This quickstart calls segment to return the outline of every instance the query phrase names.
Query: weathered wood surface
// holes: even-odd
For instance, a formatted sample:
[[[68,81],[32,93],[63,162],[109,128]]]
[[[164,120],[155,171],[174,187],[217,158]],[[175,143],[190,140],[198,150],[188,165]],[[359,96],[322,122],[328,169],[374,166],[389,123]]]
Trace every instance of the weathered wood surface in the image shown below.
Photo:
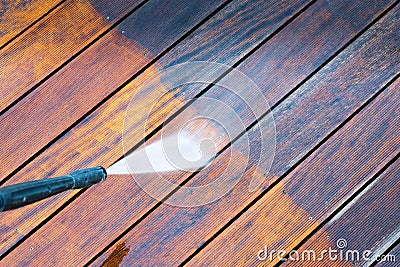
[[[47,233],[50,232],[55,235],[68,236],[70,244],[74,243],[71,239],[72,237],[63,231],[57,232],[48,229],[55,228],[60,229],[60,223],[65,226],[61,227],[67,231],[77,226],[72,226],[72,224],[78,223],[80,227],[87,227],[87,231],[82,228],[82,233],[89,235],[93,235],[99,243],[104,242],[112,232],[115,236],[115,231],[120,231],[124,229],[128,223],[132,223],[140,213],[136,213],[136,210],[139,210],[138,205],[150,207],[149,202],[145,202],[152,200],[147,199],[145,194],[139,196],[138,189],[134,189],[135,185],[127,184],[126,180],[118,179],[114,178],[112,181],[115,188],[120,188],[122,192],[111,191],[106,187],[97,187],[92,190],[86,192],[79,198],[79,202],[74,204],[72,208],[67,207],[67,210],[52,220],[51,228],[45,229],[40,229],[38,233],[34,234],[32,239],[30,238],[19,247],[16,249],[19,249],[26,245],[29,249],[29,243],[37,251],[41,251],[41,245],[45,246],[44,240],[37,239],[46,232],[46,240],[50,239]],[[87,202],[93,203],[97,203],[104,206],[99,206],[95,205],[97,210],[93,210],[93,218],[89,213],[92,211],[87,211],[87,208],[83,213],[78,210],[80,206],[84,207]],[[114,212],[117,208],[115,206],[111,207],[108,205],[106,206],[103,199],[100,203],[99,195],[103,196],[109,201],[113,203],[122,203],[118,208],[118,214]],[[95,223],[93,225],[84,225],[76,216],[85,216],[87,221]],[[107,216],[103,215],[108,221],[99,222],[96,218],[99,218],[100,214],[114,214],[111,216]],[[392,67],[387,67],[388,71],[386,79],[387,79],[394,74],[389,72],[394,70]],[[104,236],[97,233],[96,237],[92,234],[94,229],[99,229]],[[356,104],[360,104],[360,99],[349,98],[351,102]],[[79,249],[80,245],[75,244],[75,246],[71,245],[70,249]],[[89,246],[83,240],[77,240],[76,242]],[[350,115],[354,108],[348,107],[348,111]],[[378,66],[371,64],[372,71]],[[377,76],[372,75],[370,79],[377,79]],[[346,118],[347,114],[344,113],[342,119]],[[382,51],[381,57],[385,57],[383,55],[386,51]],[[370,78],[370,72],[365,76]],[[382,58],[377,59],[377,61],[381,62]],[[363,97],[368,97],[368,93],[367,91],[367,96],[363,94]],[[112,225],[113,230],[107,226]],[[54,240],[60,238],[54,236]],[[33,259],[38,263],[39,259]],[[15,255],[14,252],[8,256]],[[354,49],[360,48],[357,45]],[[374,91],[379,90],[378,86]],[[345,107],[350,103],[346,103]],[[145,213],[141,210],[141,214]],[[69,227],[65,227],[68,223]],[[92,219],[87,219],[89,216]],[[321,120],[326,119],[322,117]],[[369,95],[372,93],[370,90]],[[315,101],[313,98],[311,101]],[[119,196],[116,199],[115,196]],[[35,240],[38,240],[37,244]],[[61,257],[64,255],[58,255]],[[81,236],[78,237],[82,239]],[[30,242],[35,242],[34,244]]]
[[[3,178],[45,146],[103,100],[132,76],[138,72],[166,48],[171,45],[210,13],[224,1],[220,0],[201,4],[186,0],[175,1],[169,5],[167,1],[156,0],[145,5],[127,18],[126,23],[131,26],[126,30],[126,34],[135,33],[135,40],[129,39],[119,32],[112,31],[40,86],[27,97],[20,101],[0,117],[0,136],[7,137],[0,150],[2,166],[0,176]],[[181,22],[169,32],[159,32],[156,25],[169,22],[173,18]],[[162,16],[151,16],[154,20],[150,21],[146,14],[159,12],[161,7],[164,11]],[[151,43],[142,43],[141,38],[148,39],[147,34],[152,36]],[[152,47],[151,54],[145,47]],[[127,26],[121,22],[120,27]],[[148,22],[151,26],[144,27]]]
[[[38,21],[50,11],[55,8],[64,1],[60,0],[40,0],[36,1],[22,0],[3,0],[0,5],[0,47],[3,47],[17,36],[21,34],[21,32],[28,30],[30,25],[31,25]]]
[[[0,68],[1,72],[0,79],[1,88],[0,95],[0,112],[19,98],[31,90],[40,82],[63,65],[66,60],[68,60],[112,26],[112,24],[129,12],[142,2],[141,0],[127,1],[117,1],[121,4],[112,8],[107,6],[100,9],[98,1],[81,0],[73,1],[67,1],[31,28],[29,32],[15,42],[8,46],[0,52]],[[114,13],[112,17],[106,14],[110,13]],[[100,14],[95,8],[99,8]]]
[[[344,261],[361,266],[368,263],[372,263],[377,257],[382,255],[389,246],[399,237],[400,231],[400,218],[398,215],[400,212],[400,205],[395,203],[400,203],[400,159],[390,165],[386,171],[371,182],[349,203],[303,245],[297,251],[301,255],[307,250],[315,251],[316,258],[312,257],[310,261],[302,260],[301,256],[298,259],[294,253],[283,266],[302,266],[306,264],[311,264],[314,266],[344,266]],[[333,253],[331,258],[326,254],[322,254],[322,250],[329,250],[329,246],[334,250],[342,250],[344,254],[343,261],[337,252]],[[358,254],[347,254],[349,250],[358,251]],[[367,255],[362,255],[367,250],[372,251]],[[369,261],[363,257],[369,257]],[[306,255],[304,259],[308,259]]]
[[[374,94],[400,71],[395,59],[386,56],[395,51],[397,34],[392,23],[396,13],[392,13],[362,36],[344,52],[325,68],[310,82],[301,87],[298,91],[274,110],[277,130],[277,153],[270,173],[279,177],[351,114],[364,102]],[[200,208],[183,209],[162,205],[139,224],[122,239],[130,250],[123,262],[128,265],[143,264],[162,264],[173,265],[181,262],[240,211],[258,195],[247,193],[249,177],[244,177],[232,192],[217,202]],[[306,203],[295,204],[295,196],[288,197],[281,194],[284,184],[280,182],[273,192],[279,192],[277,197],[265,203],[278,203],[278,199],[286,198],[294,225],[311,216],[316,216],[314,207],[318,201],[325,198],[320,196],[310,203],[312,196],[307,195]],[[195,177],[195,183],[213,180],[222,170],[229,157],[229,153],[224,153],[221,160],[215,163],[214,167],[203,171]],[[282,232],[275,233],[271,239],[277,241],[289,239],[282,227],[278,227]],[[266,229],[280,224],[279,216],[264,224]],[[116,247],[113,247],[94,264],[99,266]],[[383,142],[387,144],[396,144],[392,136]],[[232,246],[242,246],[243,242],[233,242]],[[313,185],[310,183],[304,186],[308,189]],[[324,191],[328,196],[333,191]],[[357,179],[365,178],[361,173]],[[298,196],[305,195],[302,191]],[[395,127],[390,131],[397,131]],[[341,179],[337,183],[345,182]],[[282,210],[282,217],[286,210]],[[241,256],[245,259],[245,252]],[[264,190],[269,186],[265,185]],[[290,218],[282,222],[287,222]]]
[[[124,117],[129,100],[141,83],[157,72],[156,66],[150,68],[113,97],[91,116],[70,131],[10,179],[6,184],[11,184],[48,176],[61,175],[80,168],[96,165],[109,166],[122,155],[121,134]],[[288,1],[284,2],[279,0],[264,3],[244,2],[238,0],[233,2],[221,11],[220,15],[212,19],[197,30],[163,58],[162,63],[165,66],[188,60],[204,60],[211,59],[229,64],[233,64],[263,40],[273,33],[277,28],[290,18],[293,14],[307,3],[306,1]],[[1,248],[2,254],[18,240],[22,238],[77,192],[69,192],[46,201],[22,208],[14,212],[2,214],[4,220],[8,223],[2,226],[1,233],[2,237]],[[190,96],[172,92],[163,99],[164,104],[158,110],[149,132],[162,123],[171,110],[188,100]],[[153,92],[144,90],[142,100],[138,102],[137,126],[142,125],[146,115],[141,109],[153,103]],[[135,188],[135,192],[147,200],[140,205],[142,215],[148,207],[146,203],[156,203],[139,189]],[[141,132],[132,127],[129,133],[133,142],[139,142],[143,137]],[[123,188],[124,178],[119,186],[112,180],[118,177],[110,177],[107,182],[114,188]],[[165,85],[161,84],[157,90],[165,90]],[[255,6],[259,7],[263,15],[259,14]],[[214,48],[219,47],[218,54]],[[267,14],[264,10],[271,10]],[[285,16],[279,14],[285,12]],[[195,42],[195,46],[189,45]]]

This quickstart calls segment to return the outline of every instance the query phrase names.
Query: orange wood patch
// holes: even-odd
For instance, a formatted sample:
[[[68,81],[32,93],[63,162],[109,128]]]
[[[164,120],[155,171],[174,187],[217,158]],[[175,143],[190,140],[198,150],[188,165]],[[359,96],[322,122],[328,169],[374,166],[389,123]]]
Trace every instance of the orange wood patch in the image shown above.
[[[115,30],[111,31],[98,42],[83,53],[64,68],[53,76],[28,96],[19,102],[0,117],[0,136],[8,136],[1,149],[4,157],[0,156],[1,165],[0,174],[2,179],[54,139],[108,96],[112,93],[128,79],[135,75],[168,46],[172,45],[175,41],[198,23],[224,1],[220,0],[214,1],[212,5],[192,3],[193,12],[198,13],[190,15],[181,8],[188,5],[188,0],[182,0],[174,5],[169,13],[163,15],[166,22],[173,18],[179,18],[183,20],[179,27],[174,27],[168,34],[158,32],[156,28],[148,29],[146,34],[153,34],[152,42],[157,44],[157,50],[153,49],[152,54],[136,40],[131,40]],[[133,21],[133,26],[139,26],[148,22],[148,17],[135,13],[126,20]],[[146,14],[150,6],[145,6],[137,11]],[[160,23],[159,18],[155,18],[154,23]],[[158,11],[157,0],[153,4]],[[47,129],[44,133],[43,129]]]
[[[119,265],[122,261],[123,257],[126,256],[127,253],[129,253],[129,247],[125,247],[125,245],[126,244],[122,243],[120,244],[119,244],[110,256],[102,265],[102,267],[110,267],[119,266]]]
[[[111,26],[113,22],[124,15],[141,2],[139,0],[131,1],[131,5],[125,5],[113,19],[108,20],[96,11],[96,10],[88,0],[78,0],[76,1],[67,1],[59,8],[43,19],[21,38],[0,52],[0,68],[2,72],[0,78],[0,82],[2,86],[0,93],[0,111],[16,100],[27,92],[34,86],[67,60]]]
[[[23,0],[6,0],[1,2],[0,11],[0,47],[9,41],[17,35],[23,30],[28,27],[34,22],[44,15],[50,10],[55,7],[59,3],[63,1],[59,0],[39,0],[35,1]]]

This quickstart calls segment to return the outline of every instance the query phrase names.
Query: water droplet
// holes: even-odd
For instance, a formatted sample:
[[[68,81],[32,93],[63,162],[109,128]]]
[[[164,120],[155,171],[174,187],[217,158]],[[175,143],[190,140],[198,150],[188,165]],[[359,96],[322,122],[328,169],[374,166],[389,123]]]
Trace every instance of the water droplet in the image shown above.
[[[29,250],[32,251],[33,249],[33,247],[30,247]]]
[[[106,19],[109,20],[110,18],[111,17],[107,16]]]
[[[122,30],[121,33],[124,34],[125,32],[126,31]]]

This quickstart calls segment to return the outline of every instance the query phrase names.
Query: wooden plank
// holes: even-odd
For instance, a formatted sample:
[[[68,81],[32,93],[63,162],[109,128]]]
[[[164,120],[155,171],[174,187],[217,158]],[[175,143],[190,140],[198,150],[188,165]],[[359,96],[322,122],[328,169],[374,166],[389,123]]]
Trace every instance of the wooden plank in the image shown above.
[[[75,202],[64,210],[53,219],[51,223],[40,229],[12,252],[8,256],[17,262],[22,259],[14,252],[18,251],[23,252],[31,246],[40,254],[40,251],[47,246],[46,244],[52,240],[58,240],[62,239],[61,232],[52,230],[61,228],[66,230],[79,228],[81,235],[75,238],[73,234],[67,234],[69,238],[68,243],[68,250],[81,249],[92,251],[96,250],[98,251],[102,244],[107,244],[107,240],[120,233],[128,226],[136,221],[139,217],[147,212],[156,202],[151,199],[136,185],[132,179],[127,181],[127,177],[121,178],[110,176],[107,182],[114,187],[112,191],[106,186],[91,188],[91,190],[87,191],[78,198],[80,202]],[[358,50],[369,42],[373,43],[371,50],[380,49],[381,53],[375,58],[365,57],[361,51],[354,61],[364,62],[369,59],[368,64],[363,64],[364,72],[357,72],[357,77],[360,82],[359,87],[354,88],[354,91],[349,90],[345,97],[340,102],[340,108],[337,108],[335,114],[329,105],[320,105],[321,113],[324,109],[325,114],[332,114],[331,118],[332,126],[320,129],[326,132],[315,132],[315,129],[311,129],[310,133],[302,137],[312,138],[305,143],[308,144],[308,149],[313,148],[309,141],[313,139],[314,145],[350,114],[351,114],[358,105],[367,99],[377,91],[381,85],[386,83],[397,71],[394,69],[395,63],[390,61],[395,59],[386,58],[387,49],[392,49],[388,44],[383,50],[381,47],[385,42],[389,44],[393,46],[393,42],[388,42],[394,38],[386,35],[375,36],[370,34],[368,38],[364,38],[364,42],[359,42],[350,49],[349,52],[342,56],[337,62],[343,61],[342,66],[348,66],[344,73],[351,73],[355,69],[348,64],[349,57],[353,52]],[[321,90],[313,95],[311,90],[318,87],[329,91],[330,87],[311,84],[303,90],[313,97],[307,98],[310,103],[315,102],[315,97],[321,94]],[[362,94],[355,94],[363,84],[377,84],[377,88],[370,88],[361,90]],[[319,117],[320,113],[316,118],[310,116],[310,119],[314,119],[314,123],[310,122],[309,125],[319,124],[327,119],[323,116]],[[56,258],[64,258],[62,263],[67,263],[70,259],[60,251]],[[337,82],[339,87],[343,89],[347,85],[351,85],[354,79],[351,80],[345,85],[340,85],[343,81],[339,79]],[[241,201],[237,199],[230,199],[236,204],[228,203],[228,206],[238,208],[237,204]],[[212,178],[218,176],[218,168],[216,168],[217,171],[209,173],[204,179],[208,177]],[[181,175],[171,176],[172,180],[182,180],[187,177]],[[95,207],[89,210],[85,203],[95,203]],[[295,32],[300,32],[304,33],[306,31],[299,31],[298,25],[293,25]],[[337,97],[338,96],[334,95],[326,100],[328,103]],[[303,115],[305,113],[295,111],[289,114]],[[33,262],[40,261],[37,253],[34,257]],[[296,37],[287,33],[289,32],[283,32],[284,36],[291,36]],[[331,72],[328,68],[323,75],[327,75]],[[87,143],[87,148],[96,147],[91,144]],[[200,232],[206,234],[207,230],[201,228]],[[100,200],[98,196],[103,196],[107,201]],[[390,33],[386,24],[381,30],[385,29]],[[383,69],[382,73],[377,73],[376,69]],[[293,151],[291,147],[287,147],[286,151]],[[247,195],[248,199],[243,200],[243,202],[250,201],[250,197]],[[194,243],[198,241],[196,237],[192,237]],[[105,110],[101,114],[108,112],[115,114],[110,111]],[[294,143],[303,143],[296,139]],[[88,239],[83,240],[82,236],[87,236]],[[300,103],[300,110],[305,107]],[[82,221],[89,222],[89,224],[82,224]],[[321,12],[326,10],[319,6]],[[107,153],[107,150],[102,150],[101,153]],[[287,119],[283,125],[288,125]],[[299,120],[294,120],[293,123],[300,122]],[[177,259],[165,258],[171,261]],[[300,152],[298,150],[297,153],[306,153],[305,151]],[[227,216],[235,214],[233,211]],[[369,51],[366,47],[363,52]],[[337,77],[343,77],[342,73]],[[112,207],[107,203],[113,203]],[[67,235],[63,230],[63,236]],[[95,238],[96,242],[90,241]],[[291,128],[282,127],[287,130]],[[220,212],[222,206],[218,207]],[[149,230],[145,235],[151,233]],[[197,231],[196,235],[201,236]],[[267,44],[270,48],[271,44],[267,43]],[[201,210],[202,215],[205,210]],[[46,235],[46,240],[42,239]],[[92,246],[97,248],[92,250]],[[191,252],[187,249],[186,253]],[[388,38],[388,40],[379,38]],[[307,126],[309,124],[302,122]],[[81,140],[79,137],[75,140]],[[61,146],[62,149],[67,146]],[[118,213],[114,212],[118,209]],[[185,213],[181,209],[180,212]],[[291,43],[291,40],[286,41]],[[293,133],[288,135],[293,136]],[[114,144],[110,143],[111,147]],[[165,229],[172,229],[170,228],[162,228]],[[6,256],[5,260],[9,259]],[[290,142],[285,143],[284,144],[289,144]],[[215,229],[216,227],[208,229]],[[293,158],[300,155],[298,154]],[[314,12],[310,12],[308,15]],[[307,107],[310,105],[304,105]],[[103,133],[101,136],[105,136]]]
[[[136,39],[132,40],[117,31],[111,31],[98,42],[83,53],[64,68],[58,72],[28,96],[14,106],[0,117],[0,136],[7,137],[0,149],[2,166],[0,176],[3,178],[45,146],[100,102],[128,79],[139,71],[167,47],[171,45],[189,30],[225,1],[221,0],[215,1],[211,4],[204,2],[200,3],[187,0],[174,1],[170,2],[158,0],[154,0],[141,8],[120,24],[121,29],[125,27],[127,35],[134,34]],[[156,25],[168,22],[173,18],[181,22],[179,26],[172,28],[170,32],[160,32]],[[151,43],[145,43],[141,38],[148,39],[147,35],[152,36]],[[162,16],[156,16],[161,7],[164,11]],[[192,9],[193,14],[188,14],[187,9]],[[152,47],[152,52],[144,47]],[[146,16],[153,14],[150,19]]]
[[[212,19],[199,28],[178,46],[165,56],[162,61],[163,66],[189,60],[205,60],[210,59],[230,64],[236,62],[248,51],[257,46],[263,39],[268,37],[297,11],[306,5],[307,1],[285,1],[278,0],[260,3],[251,1],[245,2],[236,0],[221,11],[219,16]],[[159,66],[155,66],[150,68],[113,97],[108,102],[51,146],[13,177],[5,184],[10,184],[47,176],[61,175],[77,169],[95,165],[109,166],[122,155],[121,132],[126,109],[131,97],[136,91],[140,84],[154,74]],[[11,212],[2,214],[3,218],[7,223],[0,228],[2,239],[0,244],[2,254],[14,244],[25,236],[77,192],[72,192]],[[162,123],[171,110],[179,106],[193,96],[173,93],[166,95],[157,113],[158,118],[152,122],[149,132]],[[138,102],[137,127],[141,126],[146,115],[142,110],[148,105],[153,104],[154,92],[144,90],[142,100]],[[138,215],[143,214],[153,201],[138,188],[132,191],[144,198],[143,203],[138,208]],[[143,134],[134,127],[127,133],[131,136],[132,142],[138,142],[143,138]],[[116,185],[111,176],[106,182]],[[161,84],[157,90],[165,90],[165,85]],[[218,44],[219,48],[218,52],[214,49]],[[84,253],[93,253],[89,249]],[[87,259],[82,255],[82,261]],[[102,248],[101,244],[98,249]]]
[[[59,0],[52,0],[48,1],[44,0],[35,1],[21,0],[6,0],[1,2],[0,9],[0,47],[2,47],[7,43],[17,36],[31,25],[37,21],[43,16],[50,11],[55,8],[63,1]]]
[[[1,70],[0,81],[2,88],[0,92],[0,112],[34,88],[36,84],[40,82],[63,65],[64,62],[68,60],[95,40],[100,36],[116,22],[135,8],[143,1],[139,0],[129,1],[118,1],[119,5],[111,7],[106,2],[97,0],[90,1],[86,0],[80,0],[76,1],[68,0],[63,5],[50,15],[43,19],[21,38],[0,52],[0,68]]]
[[[400,160],[397,160],[381,175],[370,184],[358,195],[303,245],[297,250],[300,256],[297,258],[294,253],[283,266],[300,266],[306,264],[314,264],[322,266],[341,266],[343,261],[360,266],[366,264],[370,264],[378,257],[382,255],[385,251],[400,235],[400,219],[398,215],[400,211],[400,183],[399,179],[400,175]],[[314,251],[316,256],[310,260],[306,257],[302,258],[305,250]],[[332,252],[331,256],[322,254],[323,249],[329,251],[329,247],[338,252]],[[350,250],[357,251],[356,254],[348,254]],[[365,255],[362,254],[367,250],[372,251]],[[341,259],[339,249],[344,253]]]
[[[274,248],[280,248],[277,244],[294,244],[297,237],[292,237],[290,228],[295,228],[303,223],[310,227],[318,224],[315,219],[308,223],[309,216],[318,218],[315,208],[320,200],[335,193],[338,189],[333,186],[328,190],[318,189],[324,193],[314,199],[310,196],[302,203],[295,196],[303,196],[306,192],[281,194],[284,190],[288,192],[297,185],[287,185],[291,180],[298,181],[303,188],[312,188],[313,184],[304,182],[299,178],[286,178],[271,190],[268,186],[315,146],[399,71],[394,59],[386,56],[396,45],[396,25],[392,25],[392,19],[399,13],[397,9],[377,24],[326,67],[311,81],[307,83],[274,110],[277,133],[277,149],[274,163],[271,169],[271,176],[263,188],[253,193],[247,192],[251,174],[242,178],[233,191],[217,202],[198,208],[173,207],[163,204],[159,207],[120,239],[130,251],[122,261],[123,265],[131,266],[140,265],[177,265],[197,249],[263,191],[267,189],[273,191],[259,203],[267,203],[269,210],[263,212],[271,217],[270,221],[258,213],[251,218],[259,217],[264,219],[256,229],[252,221],[232,235],[233,230],[223,234],[224,239],[220,244],[225,244],[227,253],[212,246],[208,251],[216,253],[206,259],[209,264],[214,256],[222,262],[217,262],[215,266],[239,264],[246,267],[250,262],[241,263],[241,260],[254,260],[254,255],[245,249],[253,250],[255,254],[259,249],[250,239],[243,240],[238,238],[254,230],[253,237],[255,241],[260,239],[255,234],[266,232],[265,241],[267,245],[274,242]],[[381,140],[367,141],[360,137],[364,145],[375,145],[381,149],[369,154],[371,158],[371,166],[365,167],[364,173],[358,173],[353,182],[368,177],[367,171],[386,159],[387,155],[399,148],[391,145],[398,143],[399,129],[392,125],[387,137],[380,134]],[[211,181],[222,172],[230,158],[230,151],[226,151],[211,167],[204,170],[186,185],[192,186]],[[318,183],[324,184],[327,174],[319,175],[312,171],[315,166],[301,166],[306,169],[298,177],[310,177]],[[116,243],[92,265],[98,266],[108,258],[120,243]],[[348,154],[347,160],[355,163],[358,156],[352,152],[343,150],[341,155]],[[377,112],[376,117],[382,118],[381,124],[389,123],[383,118],[393,118],[396,108],[392,107],[395,111],[385,117]],[[329,202],[320,210],[323,215],[336,202]],[[348,176],[335,176],[338,184],[344,183]],[[195,261],[193,265],[202,266],[208,263]],[[393,86],[392,91],[398,90],[399,81]],[[227,261],[232,257],[232,262],[223,263],[223,256]],[[170,176],[176,180],[181,181],[185,178],[176,177]],[[332,162],[341,161],[332,155]],[[353,185],[349,183],[345,188],[351,190]],[[360,125],[379,125],[377,121],[376,124],[360,123]],[[317,162],[316,166],[326,166],[321,162]],[[375,134],[374,130],[381,130],[377,127],[368,134]],[[263,175],[262,170],[256,170],[258,175]],[[359,130],[356,122],[353,130]],[[360,153],[368,155],[364,149]],[[331,151],[326,149],[323,155]],[[246,241],[250,244],[244,248]],[[265,243],[260,242],[261,249]],[[282,209],[276,211],[277,206]]]

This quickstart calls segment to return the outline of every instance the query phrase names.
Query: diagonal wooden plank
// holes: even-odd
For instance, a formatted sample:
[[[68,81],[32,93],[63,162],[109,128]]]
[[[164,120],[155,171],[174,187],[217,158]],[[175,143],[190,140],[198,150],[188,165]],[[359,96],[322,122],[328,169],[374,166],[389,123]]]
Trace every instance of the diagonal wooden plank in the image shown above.
[[[12,104],[31,91],[36,88],[37,84],[48,78],[69,60],[81,51],[89,46],[112,27],[113,24],[131,12],[140,5],[143,1],[138,0],[130,1],[118,1],[120,5],[112,6],[107,5],[107,2],[95,0],[80,0],[76,1],[68,0],[60,7],[38,23],[26,34],[17,41],[0,52],[0,71],[1,69],[0,82],[3,88],[0,92],[0,113],[3,113]]]
[[[386,56],[396,45],[396,26],[392,24],[393,12],[365,34],[318,74],[313,80],[307,83],[274,110],[277,130],[277,148],[276,159],[270,172],[279,177],[296,162],[310,151],[333,130],[374,94],[399,71],[394,59]],[[248,185],[251,175],[245,176],[232,192],[217,202],[198,208],[177,208],[162,204],[156,210],[143,220],[129,228],[130,232],[120,238],[130,250],[122,262],[127,265],[153,264],[177,265],[210,238],[219,229],[257,197],[255,193],[248,193]],[[265,229],[277,227],[280,231],[284,231],[280,221],[286,213],[292,216],[281,222],[295,224],[315,215],[312,209],[303,203],[300,207],[291,198],[281,194],[285,185],[280,182],[272,192],[278,192],[277,199],[283,199],[288,208],[270,221],[265,221]],[[215,179],[225,166],[224,162],[229,161],[229,151],[221,155],[222,159],[216,162],[211,169],[205,169],[196,176],[197,181],[189,182],[191,185]],[[236,243],[235,238],[231,239],[227,234],[224,244],[229,244],[227,250],[234,255],[233,249],[241,250],[242,242]],[[290,237],[274,231],[270,238],[277,242],[291,241]],[[95,267],[105,261],[116,247],[114,245],[94,263]],[[384,142],[393,143],[393,135]],[[268,203],[282,203],[272,198]],[[267,189],[269,185],[265,185],[258,193]],[[270,214],[276,212],[272,204]],[[253,229],[250,222],[247,229]],[[225,254],[227,260],[232,257]],[[271,178],[269,184],[276,179]],[[313,201],[310,206],[317,205]],[[376,31],[383,35],[377,36]],[[223,250],[216,252],[223,254]],[[244,260],[247,256],[242,254]],[[202,266],[204,262],[196,266]],[[227,265],[233,265],[232,261]],[[225,263],[217,263],[218,266]]]
[[[1,49],[15,38],[27,30],[30,26],[38,21],[60,5],[62,5],[63,0],[49,0],[51,1],[41,0],[37,1],[21,0],[14,1],[12,0],[6,0],[1,2],[0,9],[0,49]]]
[[[284,1],[278,0],[261,4],[259,2],[244,2],[237,0],[222,10],[219,16],[212,19],[197,30],[163,58],[162,62],[164,66],[191,59],[202,60],[213,59],[229,64],[233,64],[262,41],[267,38],[297,11],[306,5],[308,1]],[[156,67],[151,67],[144,73],[117,94],[98,110],[66,134],[52,146],[45,151],[14,176],[6,184],[16,183],[45,176],[60,175],[85,166],[98,165],[109,166],[122,155],[121,136],[122,125],[127,105],[132,95],[142,83],[157,71]],[[71,192],[67,194],[58,196],[49,201],[43,202],[8,213],[2,213],[3,219],[8,223],[1,228],[2,241],[2,254],[15,243],[29,235],[30,231],[42,223],[50,215],[77,192]],[[162,123],[172,109],[186,101],[185,97],[192,99],[190,95],[177,94],[173,92],[163,99],[164,103],[157,112],[159,118],[153,121],[150,131]],[[143,91],[142,101],[138,102],[138,127],[141,126],[146,115],[140,110],[153,102],[153,91]],[[139,142],[143,137],[141,132],[137,131],[133,128],[130,134],[133,142]],[[144,200],[140,208],[144,210],[148,207]],[[164,90],[165,85],[160,84],[158,90]],[[217,53],[214,49],[218,44],[220,48]],[[151,199],[146,199],[151,203],[156,203]],[[147,197],[140,191],[141,196]],[[190,45],[196,42],[196,46]],[[86,260],[83,256],[82,261]]]
[[[5,138],[4,143],[0,149],[1,160],[0,176],[3,178],[45,146],[93,108],[101,104],[104,99],[117,92],[116,88],[127,82],[125,81],[139,72],[159,54],[176,41],[210,14],[225,1],[221,0],[215,1],[211,4],[203,2],[201,3],[185,0],[171,2],[156,0],[147,4],[128,17],[120,25],[121,29],[126,29],[125,35],[134,34],[136,39],[131,40],[119,32],[111,31],[98,42],[83,53],[64,68],[53,76],[28,96],[14,106],[0,117],[0,136]],[[169,22],[173,18],[181,22],[169,32],[159,32],[157,25]],[[141,39],[148,40],[147,34],[152,36],[151,43],[146,43]],[[162,7],[163,16],[156,16]],[[152,14],[153,19],[149,21],[147,16]],[[152,47],[152,52],[143,47]],[[192,14],[188,14],[188,10],[192,10]]]
[[[85,203],[88,202],[93,203],[97,203],[99,194],[109,199],[113,199],[112,203],[122,202],[118,209],[121,215],[113,214],[112,218],[104,215],[108,214],[113,213],[115,206],[111,207],[104,205],[101,208],[97,207],[99,210],[93,211],[93,218],[88,212],[87,208],[82,204],[82,207],[86,211],[84,216],[86,220],[91,221],[96,225],[95,227],[91,226],[87,226],[89,230],[83,232],[93,235],[93,231],[98,227],[98,229],[102,229],[102,234],[108,235],[115,230],[107,227],[100,222],[97,221],[96,218],[103,217],[107,217],[107,225],[111,224],[114,227],[118,227],[123,229],[123,225],[127,223],[125,217],[140,209],[142,205],[149,207],[149,202],[144,202],[147,201],[144,194],[143,195],[138,193],[138,189],[133,189],[131,184],[127,185],[126,179],[118,179],[114,178],[113,182],[113,186],[115,186],[115,190],[111,191],[104,187],[101,188],[99,187],[84,194],[79,198],[82,202],[79,203]],[[387,68],[386,78],[381,76],[373,75],[371,77],[371,72],[378,67],[382,67],[381,65],[377,65],[371,64],[367,65],[373,69],[368,72],[364,75],[369,78],[365,81],[367,83],[372,81],[368,79],[379,79],[381,77],[386,80],[393,76],[395,72],[391,66],[393,66],[393,62],[388,64]],[[76,210],[81,204],[77,203],[74,203],[75,207],[70,209],[66,215],[65,213],[60,215],[61,218],[56,217],[58,222],[55,224],[59,226],[51,226],[54,227],[61,227],[57,224],[63,222],[63,224],[71,218],[71,214],[68,214],[70,212],[76,212]],[[348,101],[347,103],[343,103],[343,107],[347,107],[350,115],[353,107]],[[349,101],[355,105],[360,103],[360,98],[350,98]],[[383,50],[380,58],[375,58],[376,62],[382,62],[385,55],[386,50]],[[369,92],[365,91],[367,95],[363,95],[361,98],[365,97],[366,98],[378,90],[378,89]],[[98,242],[105,242],[102,240],[108,237],[104,236],[99,237],[99,234],[95,234],[96,238],[101,238],[102,241]],[[39,241],[37,245],[35,242],[36,249],[40,249],[40,244],[44,243]],[[352,48],[357,49],[363,44],[358,44],[359,45]],[[342,114],[344,120],[348,114]],[[79,223],[79,219],[75,221],[70,223]],[[295,29],[298,30],[297,25],[294,25]],[[37,237],[36,233],[32,237],[38,238]],[[92,219],[88,219],[87,216],[90,216]],[[47,229],[47,232],[54,232]],[[107,228],[107,233],[103,232]],[[381,80],[380,83],[386,83]],[[344,58],[347,58],[348,55],[344,56]],[[117,192],[117,188],[121,190]],[[94,193],[95,189],[98,192]],[[118,195],[118,198],[114,197]],[[103,215],[100,215],[100,211]],[[25,243],[21,244],[25,246]],[[86,242],[85,245],[89,245]],[[79,246],[73,246],[78,248]],[[68,211],[70,207],[67,208]],[[118,216],[122,216],[123,220],[122,218]],[[45,232],[43,229],[43,234]],[[331,110],[326,111],[330,112]],[[131,198],[134,196],[134,199]],[[42,229],[38,231],[42,231]],[[135,220],[135,218],[132,219]],[[57,233],[54,234],[57,235]]]
[[[400,211],[400,182],[398,178],[400,175],[400,160],[397,160],[381,175],[371,183],[347,205],[303,245],[297,251],[300,255],[298,258],[294,253],[282,266],[300,266],[308,263],[317,266],[342,266],[344,261],[360,266],[370,264],[386,250],[400,235],[400,231],[399,227],[400,223],[398,215]],[[314,251],[316,256],[308,260],[308,257],[301,258],[305,250]],[[331,252],[331,255],[327,254],[322,254],[323,249],[329,251],[329,247],[337,252]],[[344,256],[340,256],[340,249]]]

